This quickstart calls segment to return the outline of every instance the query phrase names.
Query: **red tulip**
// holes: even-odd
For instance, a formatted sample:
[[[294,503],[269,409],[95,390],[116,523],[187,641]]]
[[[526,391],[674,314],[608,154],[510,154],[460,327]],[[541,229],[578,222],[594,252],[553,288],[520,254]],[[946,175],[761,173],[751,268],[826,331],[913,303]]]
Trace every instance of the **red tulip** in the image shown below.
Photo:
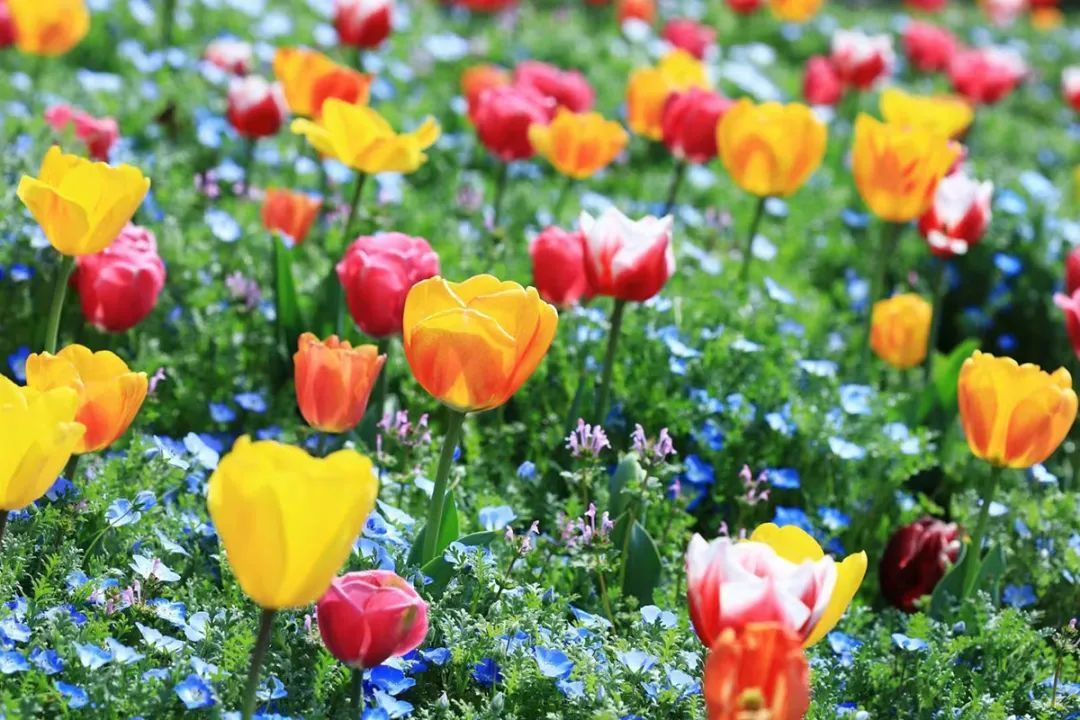
[[[98,118],[64,104],[52,106],[45,111],[44,119],[53,129],[59,132],[72,128],[75,136],[85,144],[91,157],[105,162],[108,158],[110,149],[119,137],[119,130],[116,120],[110,117]]]
[[[845,85],[861,90],[868,90],[891,73],[895,60],[891,36],[883,34],[871,36],[859,30],[836,30],[832,37],[830,60],[839,78]]]
[[[910,21],[903,31],[903,45],[908,59],[914,67],[923,72],[941,72],[947,69],[958,47],[957,39],[946,29],[929,23]]]
[[[1056,305],[1065,313],[1066,327],[1067,333],[1075,354],[1080,359],[1080,290],[1075,290],[1070,294],[1056,293],[1053,298]]]
[[[246,75],[252,67],[253,61],[253,49],[250,43],[232,38],[219,38],[209,43],[204,52],[204,59],[211,64],[226,72],[237,75]]]
[[[279,130],[285,119],[287,108],[280,84],[267,82],[264,78],[257,76],[248,76],[241,78],[234,78],[229,87],[227,117],[240,136],[253,139],[273,135]]]
[[[87,321],[102,330],[110,332],[123,332],[135,326],[152,311],[166,280],[166,268],[157,252],[155,235],[149,230],[129,223],[112,244],[99,253],[79,256],[72,283],[78,293],[83,314]]]
[[[932,13],[941,11],[947,4],[948,0],[905,0],[906,5],[916,10]]]
[[[542,298],[546,301],[560,307],[568,307],[588,299],[592,294],[584,263],[584,237],[580,231],[568,231],[556,226],[550,226],[533,239],[528,247],[532,263],[534,284]]]
[[[738,14],[748,15],[756,12],[765,5],[766,0],[725,0],[728,7]]]
[[[393,4],[391,0],[335,0],[334,9],[334,25],[341,43],[350,46],[363,49],[375,49],[388,37],[391,29]]]
[[[722,117],[735,102],[712,91],[692,88],[686,91],[670,94],[665,102],[662,115],[662,142],[675,157],[693,163],[704,163],[717,156],[717,125]]]
[[[915,612],[915,602],[920,598],[931,593],[951,563],[955,563],[958,558],[961,545],[959,527],[954,523],[946,523],[930,517],[925,517],[897,530],[889,541],[880,562],[879,576],[882,593],[891,604],[907,612]]]
[[[620,26],[628,20],[633,19],[651,25],[655,19],[656,11],[655,0],[618,0],[616,12],[618,22]]]
[[[428,632],[428,606],[407,581],[392,572],[383,569],[348,573],[334,579],[316,607],[319,632],[329,652],[342,662],[355,668],[374,668],[390,658],[402,656],[421,646]]]
[[[1062,89],[1063,95],[1067,102],[1075,111],[1080,112],[1080,65],[1065,68],[1062,73]]]
[[[0,0],[0,48],[8,47],[14,44],[16,40],[16,30],[13,17],[6,1],[7,0]]]
[[[594,106],[595,94],[591,86],[583,74],[577,71],[565,71],[553,65],[539,61],[530,60],[519,63],[514,70],[513,81],[516,86],[529,88],[553,100],[557,107],[564,107],[574,112],[586,112]]]
[[[456,4],[466,8],[473,12],[490,13],[494,13],[499,12],[512,6],[516,3],[516,0],[452,0]]]
[[[675,262],[671,241],[672,218],[648,216],[633,222],[614,207],[609,207],[597,219],[583,212],[579,221],[584,240],[585,263],[586,273],[595,294],[631,301],[644,301],[656,295],[674,272]]]
[[[832,106],[839,102],[843,95],[844,89],[840,78],[829,59],[823,56],[813,56],[807,62],[805,69],[803,81],[803,94],[806,101],[812,105],[819,105]]]
[[[373,236],[361,236],[351,244],[336,268],[339,279],[344,289],[349,312],[360,329],[371,337],[384,337],[400,333],[405,299],[412,286],[421,280],[437,275],[439,271],[439,259],[425,239],[394,232]]]
[[[948,68],[949,76],[955,90],[973,104],[993,104],[1007,96],[1021,81],[1027,73],[1026,65],[1021,57],[1014,51],[1002,48],[981,48],[960,51],[953,56]]]
[[[663,30],[663,38],[674,47],[684,50],[700,60],[704,58],[710,47],[714,46],[716,38],[716,31],[712,28],[689,18],[677,18],[668,21]]]
[[[555,109],[555,102],[530,88],[509,85],[490,88],[481,93],[473,117],[479,139],[491,153],[504,162],[529,158],[535,153],[528,136],[529,127],[533,124],[548,124]]]
[[[803,651],[800,638],[779,623],[753,623],[739,630],[729,629],[722,633],[710,649],[705,663],[703,685],[707,720],[803,720],[810,703],[810,682],[808,662]]]
[[[1072,295],[1076,290],[1080,289],[1080,246],[1071,250],[1066,258],[1065,277],[1065,285],[1066,293]]]
[[[510,84],[510,75],[506,70],[498,66],[490,64],[479,64],[465,69],[462,73],[460,79],[461,90],[466,100],[469,118],[475,125],[475,114],[479,103],[479,99],[485,90]]]
[[[927,241],[932,252],[939,257],[948,258],[964,254],[981,239],[992,217],[991,204],[993,185],[991,181],[979,182],[962,173],[955,173],[944,178],[937,184],[932,205],[920,219],[918,225],[919,231]]]

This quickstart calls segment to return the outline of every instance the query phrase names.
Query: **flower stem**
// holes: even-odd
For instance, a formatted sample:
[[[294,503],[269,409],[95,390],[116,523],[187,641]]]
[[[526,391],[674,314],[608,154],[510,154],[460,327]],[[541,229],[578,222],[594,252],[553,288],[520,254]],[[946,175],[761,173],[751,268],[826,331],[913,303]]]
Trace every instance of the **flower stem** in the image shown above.
[[[683,160],[676,160],[673,170],[662,215],[666,215],[670,214],[676,202],[678,192],[685,174],[686,168],[686,162]]]
[[[610,396],[610,389],[616,352],[624,313],[627,301],[620,299],[615,299],[610,322],[607,348],[606,350],[600,388],[597,397],[595,415],[595,422],[602,424],[607,414]]]
[[[376,379],[361,426],[361,438],[370,449],[375,450],[375,440],[377,433],[377,425],[383,415],[386,402],[388,379],[388,368],[385,362]],[[391,339],[390,337],[378,338],[377,345],[377,351],[379,355],[388,355]]]
[[[763,216],[767,197],[759,197],[751,222],[747,236],[742,260],[742,264],[740,274],[740,282],[745,286],[748,280],[750,265],[752,258],[752,248],[754,239]]]
[[[948,260],[941,260],[937,266],[934,281],[931,325],[923,371],[924,384],[929,383],[932,377],[933,359],[938,347],[945,295],[947,291],[948,265]]]
[[[253,715],[256,705],[256,693],[261,669],[270,644],[272,625],[276,610],[263,608],[261,612],[257,637],[255,645],[252,651],[251,660],[243,697],[241,720],[250,720]]]
[[[352,670],[350,691],[352,708],[354,717],[358,717],[362,714],[364,707],[363,680],[363,669],[354,667]]]
[[[902,229],[903,224],[892,222],[885,222],[882,226],[879,241],[878,253],[868,253],[871,265],[871,282],[867,299],[867,313],[861,365],[864,369],[868,367],[871,353],[870,343],[873,305],[886,294],[886,268]]]
[[[1003,472],[1001,468],[994,467],[991,472],[991,478],[982,497],[982,504],[974,533],[969,546],[967,552],[974,555],[965,561],[965,570],[960,601],[968,598],[975,588],[980,562],[982,545],[987,527],[990,507],[1000,481],[1000,477]]]
[[[424,541],[422,563],[425,565],[433,559],[438,551],[438,540],[441,533],[441,523],[445,505],[447,485],[455,448],[457,444],[466,414],[457,410],[450,409],[444,438],[424,532]]]
[[[0,510],[0,546],[2,546],[3,541],[5,534],[9,516],[9,510]]]
[[[507,183],[509,163],[505,162],[500,162],[496,177],[493,201],[493,213],[491,226],[493,231],[498,230],[501,215],[501,211]]]
[[[575,183],[574,179],[570,176],[566,176],[557,196],[555,204],[552,211],[552,223],[559,224],[562,215],[562,211],[567,199],[568,198]]]
[[[57,347],[59,328],[68,283],[76,264],[75,257],[63,255],[59,268],[53,295],[47,327],[44,347],[46,352],[55,353]]]
[[[358,173],[354,186],[353,195],[351,200],[348,214],[343,229],[344,231],[343,244],[347,244],[353,236],[353,225],[358,209],[363,190],[368,176],[366,173]]]

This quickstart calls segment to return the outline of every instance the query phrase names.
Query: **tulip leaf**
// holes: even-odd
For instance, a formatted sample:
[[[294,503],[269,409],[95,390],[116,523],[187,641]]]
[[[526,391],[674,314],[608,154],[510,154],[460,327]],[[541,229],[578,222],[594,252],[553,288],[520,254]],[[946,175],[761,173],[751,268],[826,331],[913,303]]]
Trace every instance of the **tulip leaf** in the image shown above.
[[[988,593],[995,605],[999,604],[1000,592],[1000,584],[1006,568],[1004,556],[1000,546],[994,546],[988,552],[979,569],[976,582],[976,589]]]
[[[962,597],[964,579],[967,569],[967,564],[971,562],[979,563],[973,590],[987,593],[996,605],[999,601],[1001,580],[1005,570],[1004,554],[999,546],[992,547],[983,558],[979,559],[977,553],[971,551],[970,544],[965,544],[957,561],[941,579],[932,594],[929,609],[930,616],[939,620],[946,620],[952,607]]]
[[[275,311],[278,339],[283,348],[286,357],[291,357],[292,351],[302,330],[303,324],[300,313],[292,268],[292,252],[276,234],[272,239],[274,250],[274,291]]]
[[[969,339],[956,346],[947,356],[935,358],[933,373],[933,382],[936,392],[939,405],[951,416],[957,411],[957,394],[958,378],[964,361],[972,355],[981,345],[978,339]]]
[[[440,530],[440,536],[435,549],[438,558],[449,544],[458,538],[460,531],[459,515],[453,493],[449,492],[446,497]],[[408,565],[413,566],[422,565],[424,541],[427,529],[425,525],[417,534],[407,560]]]
[[[629,453],[621,459],[615,471],[611,476],[609,481],[610,515],[617,517],[621,516],[627,508],[628,498],[623,491],[635,481],[639,484],[644,482],[646,477],[645,471],[641,466],[635,453]]]
[[[629,513],[625,513],[616,520],[612,535],[612,543],[619,550],[623,593],[636,597],[641,605],[647,605],[653,603],[653,592],[659,583],[662,567],[660,555],[655,542],[644,527]]]
[[[444,557],[442,551],[440,554],[421,568],[422,573],[431,581],[424,587],[429,595],[436,596],[440,595],[454,575],[455,568]],[[497,533],[493,531],[482,531],[460,537],[453,541],[468,547],[487,546],[497,537]]]

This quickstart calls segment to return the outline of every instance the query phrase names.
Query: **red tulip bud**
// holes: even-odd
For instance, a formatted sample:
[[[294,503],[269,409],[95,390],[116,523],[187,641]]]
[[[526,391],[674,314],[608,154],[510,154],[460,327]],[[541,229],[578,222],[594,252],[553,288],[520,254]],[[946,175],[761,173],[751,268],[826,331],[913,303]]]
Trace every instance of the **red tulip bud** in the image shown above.
[[[115,241],[102,252],[77,257],[77,267],[72,282],[78,293],[83,313],[87,321],[102,330],[112,332],[123,332],[135,326],[152,311],[165,282],[166,274],[164,263],[158,255],[154,234],[147,229],[129,223],[121,232]]]
[[[950,563],[956,562],[960,549],[960,531],[956,524],[927,517],[899,529],[891,538],[883,554],[879,570],[882,593],[891,604],[907,612],[915,612],[915,600],[931,593],[943,576]]]

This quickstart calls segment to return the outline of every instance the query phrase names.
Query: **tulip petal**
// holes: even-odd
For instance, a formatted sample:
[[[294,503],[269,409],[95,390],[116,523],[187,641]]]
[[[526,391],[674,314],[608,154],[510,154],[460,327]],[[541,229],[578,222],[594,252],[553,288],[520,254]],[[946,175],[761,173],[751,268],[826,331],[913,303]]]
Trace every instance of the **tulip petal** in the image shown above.
[[[837,566],[836,583],[829,603],[821,617],[804,643],[804,647],[808,647],[819,641],[834,628],[850,604],[863,580],[867,567],[867,557],[864,551],[850,555]]]
[[[57,250],[66,255],[81,254],[81,240],[89,232],[90,226],[86,211],[73,200],[63,196],[58,190],[43,183],[36,179],[25,176],[21,178],[17,191],[17,195],[41,227],[49,241]]]
[[[756,528],[750,538],[750,542],[761,542],[770,546],[781,558],[797,564],[807,561],[817,562],[825,556],[823,550],[814,538],[800,528],[790,525],[781,527],[771,523],[765,523]]]

